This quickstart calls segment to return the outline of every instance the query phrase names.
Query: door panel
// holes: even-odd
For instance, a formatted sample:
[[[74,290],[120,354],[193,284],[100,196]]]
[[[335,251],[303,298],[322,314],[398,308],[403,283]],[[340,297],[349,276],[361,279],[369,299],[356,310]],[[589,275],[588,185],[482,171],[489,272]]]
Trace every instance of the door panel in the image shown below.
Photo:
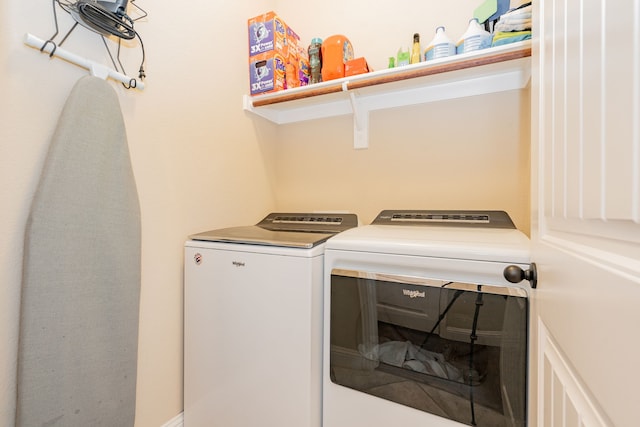
[[[538,378],[537,403],[537,426],[600,425],[637,426],[636,410],[640,404],[640,394],[631,386],[640,382],[640,370],[636,369],[640,354],[636,328],[640,323],[640,127],[640,0],[612,0],[597,2],[582,0],[551,0],[534,3],[535,57],[532,84],[532,156],[533,162],[532,223],[533,259],[539,267],[539,287],[533,295],[533,325],[538,325],[537,358],[531,372]]]
[[[579,426],[602,427],[609,426],[610,422],[602,417],[598,408],[589,394],[575,377],[565,358],[560,352],[557,345],[549,335],[544,325],[540,325],[540,358],[544,366],[544,377],[541,382],[545,386],[541,393],[544,397],[544,426]]]

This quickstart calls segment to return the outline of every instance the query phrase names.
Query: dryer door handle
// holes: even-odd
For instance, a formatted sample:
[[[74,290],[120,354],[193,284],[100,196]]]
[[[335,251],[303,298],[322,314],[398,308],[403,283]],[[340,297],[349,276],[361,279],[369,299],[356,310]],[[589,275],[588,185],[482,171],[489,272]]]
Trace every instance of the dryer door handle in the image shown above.
[[[505,268],[503,273],[506,280],[512,283],[518,283],[524,280],[528,280],[530,284],[531,288],[535,289],[537,286],[537,268],[535,263],[531,263],[529,270],[523,270],[519,266],[515,265],[510,265]]]

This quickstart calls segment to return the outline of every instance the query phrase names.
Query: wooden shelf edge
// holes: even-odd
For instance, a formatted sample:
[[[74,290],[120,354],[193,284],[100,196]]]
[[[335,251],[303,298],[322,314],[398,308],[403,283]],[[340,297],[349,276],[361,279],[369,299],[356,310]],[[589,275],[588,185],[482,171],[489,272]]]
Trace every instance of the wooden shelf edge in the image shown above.
[[[506,52],[473,52],[476,54],[466,58],[450,57],[450,60],[442,63],[429,64],[425,62],[411,66],[384,70],[341,79],[268,94],[249,97],[250,102],[253,107],[260,107],[324,95],[400,81],[472,68],[514,60],[531,56],[532,50],[530,41],[519,43],[519,47],[505,45]]]
[[[255,98],[251,98],[253,107],[258,107],[296,100],[313,97],[334,93],[338,93],[344,91],[342,84],[332,84],[334,85],[322,86],[305,86],[306,90],[302,91],[290,92],[286,91],[279,92],[277,97],[272,97],[265,99]]]
[[[501,53],[444,64],[435,65],[431,67],[414,70],[407,70],[393,75],[376,77],[347,83],[347,88],[350,90],[388,83],[450,72],[513,60],[531,56],[531,48],[526,48],[518,51]]]

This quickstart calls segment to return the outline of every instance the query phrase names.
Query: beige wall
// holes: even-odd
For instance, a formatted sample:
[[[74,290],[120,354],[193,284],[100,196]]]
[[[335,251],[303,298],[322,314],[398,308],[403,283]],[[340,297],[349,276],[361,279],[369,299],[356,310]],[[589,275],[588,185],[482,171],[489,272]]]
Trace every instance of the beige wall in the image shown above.
[[[280,126],[277,131],[277,206],[292,210],[341,209],[356,212],[366,224],[382,209],[506,209],[520,229],[529,234],[529,90],[508,92],[375,112],[370,115],[370,145],[368,150],[353,150],[353,122],[350,116]],[[466,29],[468,21],[479,2],[464,0],[441,2],[418,2],[410,0],[377,3],[328,0],[311,12],[304,2],[279,1],[278,13],[305,40],[318,36],[324,38],[332,34],[345,34],[353,44],[356,57],[364,56],[375,70],[387,67],[387,58],[394,55],[400,46],[409,47],[413,33],[420,32],[423,50],[433,37],[436,26],[444,25],[450,38],[455,42]]]
[[[182,245],[188,234],[210,228],[253,222],[274,208],[272,159],[275,150],[268,134],[257,135],[251,120],[243,113],[241,97],[247,87],[246,66],[246,18],[257,10],[266,9],[265,2],[215,2],[196,0],[185,3],[138,0],[140,6],[148,9],[149,19],[136,25],[147,48],[147,89],[143,92],[127,91],[114,82],[127,126],[129,144],[142,210],[142,281],[140,314],[137,410],[137,427],[158,427],[182,411]],[[26,217],[57,117],[72,86],[86,71],[57,59],[53,60],[22,44],[22,37],[27,31],[46,39],[54,31],[50,1],[9,0],[0,3],[0,180],[0,419],[0,426],[13,426],[15,385],[15,366],[23,238]],[[78,28],[64,45],[68,50],[101,60],[104,48],[97,35]],[[124,62],[132,75],[137,71],[139,50],[127,52],[132,60]],[[273,131],[268,126],[259,132]]]
[[[383,208],[455,208],[506,209],[520,228],[528,232],[528,93],[509,92],[371,114],[370,149],[353,151],[351,118],[344,117],[277,127],[241,110],[241,97],[247,90],[245,19],[263,11],[276,9],[307,43],[313,37],[345,32],[353,42],[357,56],[366,56],[373,68],[382,69],[400,45],[409,46],[413,32],[421,32],[425,45],[437,25],[444,24],[454,39],[462,33],[476,2],[461,0],[437,3],[405,0],[380,3],[326,0],[311,12],[308,2],[288,1],[215,2],[196,0],[185,3],[137,0],[151,15],[137,26],[147,47],[147,89],[140,93],[114,86],[120,97],[142,209],[143,245],[137,414],[136,427],[158,427],[182,411],[182,245],[187,234],[211,228],[252,223],[271,210],[312,210],[349,209],[368,222]],[[14,413],[15,368],[24,224],[57,117],[73,84],[87,72],[60,60],[53,60],[22,44],[22,36],[28,31],[46,39],[53,31],[50,2],[10,0],[0,4],[0,198],[0,425],[12,426]],[[98,37],[79,28],[64,45],[70,50],[98,60],[106,59]],[[132,75],[137,70],[138,50],[126,51],[124,61]]]
[[[520,229],[529,233],[529,138],[521,135],[521,128],[528,128],[528,91],[509,91],[485,97],[481,96],[373,113],[370,118],[370,147],[366,150],[353,150],[353,124],[350,117],[283,126],[278,131],[277,155],[278,163],[277,174],[278,204],[294,211],[338,209],[356,212],[363,223],[369,223],[382,209],[495,209],[507,211]]]

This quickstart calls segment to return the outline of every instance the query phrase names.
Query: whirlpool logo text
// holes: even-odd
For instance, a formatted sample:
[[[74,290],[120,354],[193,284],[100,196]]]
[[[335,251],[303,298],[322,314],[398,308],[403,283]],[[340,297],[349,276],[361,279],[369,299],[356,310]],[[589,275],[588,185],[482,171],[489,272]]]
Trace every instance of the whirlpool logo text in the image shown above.
[[[422,292],[415,290],[413,290],[403,289],[403,295],[412,298],[426,298],[426,292]]]

